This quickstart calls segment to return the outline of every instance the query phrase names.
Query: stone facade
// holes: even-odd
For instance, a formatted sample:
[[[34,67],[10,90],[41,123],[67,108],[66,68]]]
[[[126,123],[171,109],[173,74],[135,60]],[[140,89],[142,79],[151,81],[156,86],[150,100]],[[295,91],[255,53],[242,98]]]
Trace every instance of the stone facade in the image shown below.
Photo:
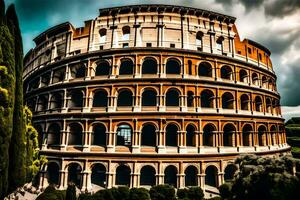
[[[36,47],[28,52],[25,58],[24,87],[26,102],[33,112],[33,122],[40,135],[41,154],[46,155],[49,161],[40,172],[40,189],[46,188],[49,183],[57,184],[61,189],[66,188],[68,181],[74,181],[82,191],[90,191],[96,187],[112,187],[122,185],[133,187],[148,187],[152,185],[168,183],[180,188],[197,185],[205,189],[205,185],[218,186],[232,177],[237,168],[233,163],[234,159],[244,153],[253,153],[266,156],[274,156],[288,153],[291,148],[287,145],[280,105],[280,97],[276,89],[276,76],[273,70],[269,50],[256,42],[247,39],[240,41],[233,17],[198,9],[174,6],[156,5],[142,5],[136,6],[102,9],[96,19],[85,22],[85,27],[75,28],[69,23],[60,24],[44,32],[34,39]]]

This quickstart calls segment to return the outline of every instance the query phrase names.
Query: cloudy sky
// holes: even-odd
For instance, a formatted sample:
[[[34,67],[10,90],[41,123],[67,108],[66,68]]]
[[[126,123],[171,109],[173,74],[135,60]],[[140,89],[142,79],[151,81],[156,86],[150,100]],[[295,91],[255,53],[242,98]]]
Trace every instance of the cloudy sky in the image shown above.
[[[285,119],[294,116],[300,116],[300,38],[300,0],[125,0],[28,0],[5,0],[6,4],[15,3],[19,17],[23,36],[25,53],[34,46],[32,39],[40,33],[50,27],[69,20],[73,25],[78,27],[83,25],[84,20],[93,19],[98,15],[98,9],[108,7],[135,4],[170,4],[181,5],[200,8],[210,10],[237,17],[236,23],[240,34],[242,38],[250,38],[264,45],[270,49],[272,53],[272,58],[275,70],[278,77],[277,84],[282,97],[281,102]]]

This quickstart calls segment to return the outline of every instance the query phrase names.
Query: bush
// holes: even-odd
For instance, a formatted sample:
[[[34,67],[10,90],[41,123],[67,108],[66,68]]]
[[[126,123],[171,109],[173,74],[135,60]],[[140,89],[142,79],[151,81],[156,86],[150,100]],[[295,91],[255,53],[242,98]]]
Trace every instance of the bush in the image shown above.
[[[150,199],[150,195],[148,191],[149,190],[147,190],[144,188],[132,188],[130,191],[129,195],[129,199],[132,200],[152,200]]]
[[[65,198],[65,191],[62,191],[56,190],[54,186],[51,185],[47,187],[44,192],[37,197],[36,200],[64,200]]]
[[[188,198],[191,200],[200,200],[204,198],[204,194],[202,189],[199,187],[191,187],[190,189],[189,187],[188,194]]]
[[[66,194],[66,200],[74,200],[78,199],[76,197],[76,187],[74,183],[70,183],[69,185],[68,183],[68,186]]]
[[[159,185],[152,187],[150,190],[150,194],[151,200],[176,200],[175,191],[174,187],[169,185]]]
[[[177,192],[177,196],[179,200],[183,199],[187,199],[188,197],[188,191],[190,191],[186,188],[182,189],[178,189]]]

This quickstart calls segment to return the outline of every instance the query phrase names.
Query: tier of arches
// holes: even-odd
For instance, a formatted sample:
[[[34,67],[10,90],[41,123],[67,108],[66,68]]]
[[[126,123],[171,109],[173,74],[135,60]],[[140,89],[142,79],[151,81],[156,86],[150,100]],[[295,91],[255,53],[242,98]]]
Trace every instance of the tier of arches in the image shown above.
[[[147,187],[162,184],[167,184],[172,185],[176,188],[179,188],[195,186],[200,186],[204,189],[206,184],[213,187],[217,187],[223,183],[232,180],[239,167],[229,161],[222,170],[218,163],[211,163],[201,164],[202,168],[198,163],[185,163],[181,168],[176,162],[163,164],[162,166],[158,166],[157,163],[145,162],[144,164],[138,163],[134,169],[132,163],[112,163],[108,171],[108,167],[107,163],[99,162],[92,163],[85,167],[80,163],[76,162],[69,162],[65,167],[61,167],[59,162],[50,161],[41,173],[44,181],[42,184],[44,188],[48,184],[54,184],[60,186],[60,188],[66,187],[65,184],[69,182],[75,183],[78,188],[90,190],[94,186],[96,185],[103,188],[109,188],[117,186],[140,187]]]
[[[133,57],[123,57],[116,61],[106,60],[97,60],[89,64],[83,63],[72,64],[65,66],[46,72],[37,78],[34,79],[28,84],[27,91],[47,86],[65,81],[70,81],[83,78],[87,80],[99,77],[113,77],[113,78],[125,76],[126,77],[130,76],[139,77],[155,77],[152,75],[159,75],[159,77],[173,77],[177,75],[185,75],[185,78],[192,78],[203,79],[211,78],[212,80],[227,81],[232,81],[236,83],[240,83],[272,90],[276,90],[276,86],[275,79],[266,74],[258,71],[240,67],[235,67],[228,64],[223,64],[219,66],[211,61],[197,61],[191,60],[183,61],[175,57],[165,58],[164,64],[159,62],[160,58],[156,57],[142,57],[139,65]]]
[[[125,87],[121,87],[116,90],[109,90],[109,88],[85,89],[79,89],[63,90],[47,94],[37,96],[28,100],[27,104],[33,111],[40,112],[68,109],[97,108],[102,108],[103,111],[112,111],[124,107],[136,107],[138,111],[143,111],[143,108],[151,107],[161,107],[182,108],[199,110],[200,108],[211,109],[219,109],[262,112],[271,114],[280,115],[281,111],[279,101],[277,98],[260,94],[256,94],[240,91],[238,92],[226,90],[218,90],[210,88],[197,88],[175,87],[165,86],[162,91],[159,87],[152,86],[154,87],[142,87],[138,88]],[[150,111],[158,111],[154,108]],[[106,108],[114,108],[109,110]]]
[[[265,146],[272,146],[285,144],[286,142],[284,129],[282,125],[275,125],[267,126],[263,124],[257,125],[255,129],[252,124],[246,123],[240,127],[237,124],[229,122],[222,125],[220,130],[216,124],[212,122],[208,122],[203,125],[201,130],[197,124],[192,122],[188,123],[183,127],[175,121],[171,121],[160,127],[158,123],[148,121],[137,125],[125,122],[114,124],[114,129],[109,129],[108,123],[96,122],[92,123],[88,126],[78,122],[72,122],[64,124],[58,122],[48,123],[46,130],[40,125],[35,126],[41,136],[40,141],[40,145],[49,148],[53,146],[85,146],[87,147],[100,146],[105,148],[123,146],[131,148],[150,147],[157,149],[164,147],[174,147],[181,148],[186,147],[190,148],[195,147],[212,147]],[[137,126],[137,129],[132,128]]]

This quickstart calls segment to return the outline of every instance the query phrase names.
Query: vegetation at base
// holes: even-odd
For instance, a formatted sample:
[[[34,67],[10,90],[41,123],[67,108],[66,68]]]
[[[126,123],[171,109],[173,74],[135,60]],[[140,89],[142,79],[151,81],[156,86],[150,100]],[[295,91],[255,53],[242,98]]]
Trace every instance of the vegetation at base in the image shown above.
[[[227,183],[219,187],[220,194],[223,200],[287,200],[300,199],[300,183],[299,174],[294,174],[295,170],[295,166],[299,165],[299,162],[291,157],[282,157],[276,158],[264,157],[260,157],[253,155],[247,155],[237,159],[235,163],[239,166],[239,171],[231,182]]]
[[[47,187],[44,192],[37,197],[36,200],[65,200],[66,198],[66,191],[64,191],[56,190],[54,186],[51,185]]]
[[[45,161],[45,159],[38,156],[37,144],[37,133],[31,124],[31,118],[28,114],[31,112],[26,107],[24,110],[23,101],[23,79],[22,75],[23,71],[23,54],[22,39],[17,16],[14,5],[10,5],[6,11],[4,1],[5,0],[0,0],[0,199],[2,199],[10,192],[30,181],[36,174],[39,168]]]
[[[294,157],[299,158],[300,158],[300,119],[299,117],[295,117],[287,121],[285,125],[286,129],[287,140],[288,144],[292,147],[292,153]]]

